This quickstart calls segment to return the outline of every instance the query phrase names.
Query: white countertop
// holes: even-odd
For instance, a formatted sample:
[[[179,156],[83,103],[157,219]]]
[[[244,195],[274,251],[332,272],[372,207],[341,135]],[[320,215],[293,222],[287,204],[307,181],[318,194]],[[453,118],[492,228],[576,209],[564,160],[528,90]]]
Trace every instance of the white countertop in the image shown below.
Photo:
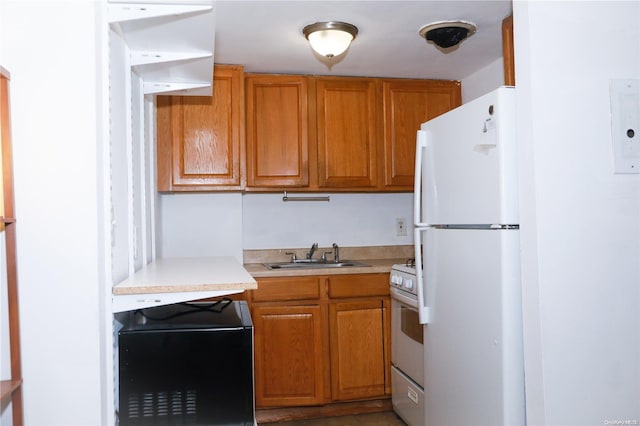
[[[113,311],[117,312],[203,298],[227,295],[257,288],[257,284],[255,280],[234,257],[199,257],[197,258],[173,258],[159,259],[145,266],[130,277],[113,287]]]

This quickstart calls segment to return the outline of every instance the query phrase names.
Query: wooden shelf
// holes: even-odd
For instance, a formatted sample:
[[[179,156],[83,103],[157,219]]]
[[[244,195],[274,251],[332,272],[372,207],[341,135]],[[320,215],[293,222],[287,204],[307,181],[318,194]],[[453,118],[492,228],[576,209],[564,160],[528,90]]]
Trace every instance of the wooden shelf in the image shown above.
[[[9,343],[11,380],[4,380],[0,382],[0,391],[2,403],[10,401],[12,406],[12,425],[17,426],[23,426],[22,378],[19,321],[18,285],[17,274],[16,241],[16,230],[14,214],[14,197],[9,105],[9,73],[0,66],[0,175],[2,179],[0,183],[0,232],[5,233],[5,258],[0,260],[5,263],[6,274],[7,307],[6,318],[8,322],[9,334],[7,343]],[[3,311],[3,317],[0,321],[5,321],[5,315]]]
[[[6,397],[7,398],[11,397],[14,391],[20,388],[22,384],[22,380],[2,380],[0,383],[0,401],[4,401]]]

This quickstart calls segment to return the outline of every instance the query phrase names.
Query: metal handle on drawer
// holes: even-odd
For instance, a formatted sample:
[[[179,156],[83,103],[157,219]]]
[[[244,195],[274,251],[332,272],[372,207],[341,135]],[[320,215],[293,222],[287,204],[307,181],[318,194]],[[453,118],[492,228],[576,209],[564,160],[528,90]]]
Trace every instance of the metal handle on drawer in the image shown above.
[[[410,388],[408,388],[407,397],[415,403],[417,404],[419,403],[418,398],[418,394],[414,389]]]

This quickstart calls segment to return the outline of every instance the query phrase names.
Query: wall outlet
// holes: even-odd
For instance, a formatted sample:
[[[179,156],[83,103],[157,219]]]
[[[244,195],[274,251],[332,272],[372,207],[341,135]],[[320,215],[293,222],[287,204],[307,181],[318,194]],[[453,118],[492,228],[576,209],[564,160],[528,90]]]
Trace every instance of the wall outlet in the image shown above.
[[[406,218],[397,218],[396,221],[396,236],[407,236],[406,222]]]

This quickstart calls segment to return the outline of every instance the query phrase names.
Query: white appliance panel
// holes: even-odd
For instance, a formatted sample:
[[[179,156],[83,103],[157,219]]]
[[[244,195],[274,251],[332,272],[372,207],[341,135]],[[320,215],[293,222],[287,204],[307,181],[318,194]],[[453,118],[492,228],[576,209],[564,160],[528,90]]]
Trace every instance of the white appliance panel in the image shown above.
[[[426,272],[425,282],[427,303],[429,307],[429,323],[424,327],[426,426],[463,425],[524,425],[524,394],[521,334],[519,262],[518,258],[519,230],[469,230],[429,228],[423,231],[429,244],[425,249],[424,267]]]
[[[417,309],[400,302],[393,295],[391,299],[392,315],[392,332],[391,336],[392,340],[392,364],[399,368],[421,386],[424,387],[424,373],[423,328],[420,323]]]
[[[418,139],[417,157],[422,157],[421,183],[422,191],[421,210],[414,219],[418,226],[445,224],[519,224],[517,190],[517,156],[514,119],[515,101],[515,89],[503,87],[423,124],[420,130],[426,134]],[[422,139],[427,146],[419,147]],[[420,187],[416,191],[416,198],[420,195]],[[420,200],[416,199],[416,206],[420,206]]]
[[[392,389],[394,389],[392,396],[392,404],[397,414],[410,426],[424,426],[425,411],[424,392],[420,387],[398,369],[392,366],[391,371]]]

